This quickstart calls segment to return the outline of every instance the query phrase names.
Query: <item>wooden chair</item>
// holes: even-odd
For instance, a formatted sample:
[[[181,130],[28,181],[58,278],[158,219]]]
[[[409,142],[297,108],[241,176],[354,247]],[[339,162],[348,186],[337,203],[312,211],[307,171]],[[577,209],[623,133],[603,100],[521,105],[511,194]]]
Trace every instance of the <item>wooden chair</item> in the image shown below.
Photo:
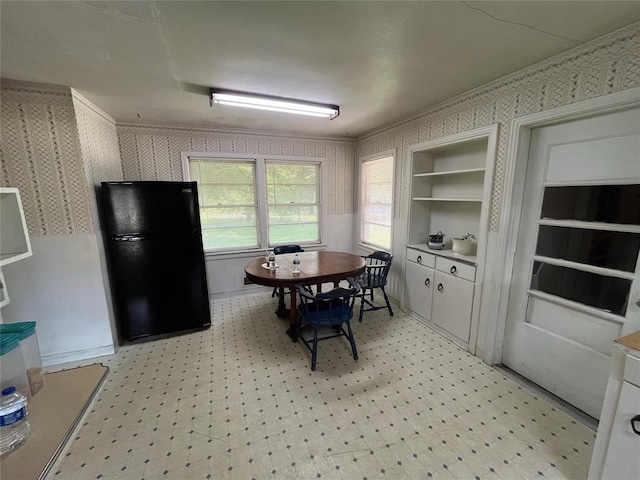
[[[359,322],[362,322],[364,312],[377,310],[387,308],[391,317],[394,314],[387,295],[385,291],[385,287],[387,282],[387,276],[391,266],[393,258],[391,254],[383,251],[376,251],[367,256],[363,256],[367,261],[367,265],[364,272],[354,280],[362,287],[359,295],[361,298],[359,317]],[[385,300],[385,306],[377,306],[373,305],[374,296],[373,289],[381,289]],[[366,299],[367,293],[370,295],[370,300]],[[368,306],[366,309],[365,304]]]
[[[279,255],[293,253],[299,253],[305,251],[298,245],[283,245],[274,247],[273,251],[275,255]],[[272,298],[278,293],[278,289],[279,288],[275,287],[272,293]],[[279,289],[282,290],[284,289]]]
[[[328,292],[314,294],[309,286],[297,284],[295,287],[299,295],[300,301],[297,307],[297,322],[293,340],[297,341],[299,337],[312,353],[311,364],[311,370],[315,370],[318,350],[318,341],[341,336],[345,336],[349,340],[354,360],[358,359],[356,345],[350,324],[353,314],[355,299],[360,289],[358,283],[352,278],[348,277],[349,288],[339,287]],[[308,325],[313,329],[313,339],[306,339],[300,336],[302,328]],[[330,330],[338,333],[318,337],[319,328],[334,327]],[[346,331],[342,325],[346,325]]]

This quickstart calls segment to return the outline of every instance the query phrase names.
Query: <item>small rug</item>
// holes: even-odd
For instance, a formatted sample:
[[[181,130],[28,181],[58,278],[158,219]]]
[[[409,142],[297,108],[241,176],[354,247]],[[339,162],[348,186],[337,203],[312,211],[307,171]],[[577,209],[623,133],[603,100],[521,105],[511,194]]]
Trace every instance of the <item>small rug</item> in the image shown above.
[[[20,480],[34,480],[44,478],[69,439],[106,377],[109,369],[99,364],[92,365],[46,374],[43,388],[28,401],[28,419],[31,426],[31,433],[28,441],[15,450],[0,457],[0,470],[2,478]]]

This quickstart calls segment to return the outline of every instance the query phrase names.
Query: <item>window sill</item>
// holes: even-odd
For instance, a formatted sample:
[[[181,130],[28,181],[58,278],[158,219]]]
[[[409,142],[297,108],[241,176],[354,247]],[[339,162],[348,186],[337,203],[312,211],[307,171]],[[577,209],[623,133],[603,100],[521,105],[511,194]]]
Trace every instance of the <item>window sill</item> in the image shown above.
[[[390,254],[390,250],[385,249],[381,247],[376,247],[369,244],[361,243],[363,242],[359,242],[357,243],[357,247],[359,250],[363,250],[372,253],[376,251],[382,251],[389,252]]]
[[[244,258],[254,258],[258,256],[265,256],[265,249],[251,249],[249,250],[226,251],[222,252],[205,252],[205,259],[209,261],[220,260]],[[305,245],[301,244],[301,247],[306,251],[312,251],[327,250],[327,244],[319,244]]]

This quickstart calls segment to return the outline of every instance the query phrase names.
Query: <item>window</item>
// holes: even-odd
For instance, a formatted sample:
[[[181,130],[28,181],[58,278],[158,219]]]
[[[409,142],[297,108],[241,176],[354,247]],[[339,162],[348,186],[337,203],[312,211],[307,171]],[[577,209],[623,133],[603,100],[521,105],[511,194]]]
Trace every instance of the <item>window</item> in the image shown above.
[[[198,186],[203,243],[206,251],[243,250],[262,249],[281,244],[307,244],[320,243],[321,193],[321,159],[288,159],[263,157],[251,158],[242,158],[232,155],[224,157],[183,153],[183,166],[186,179],[198,182]]]
[[[253,161],[214,159],[189,158],[189,179],[198,182],[199,202],[204,250],[222,248],[243,248],[258,247],[258,231],[257,216],[258,208],[255,184],[255,165]]]
[[[387,250],[391,250],[393,207],[392,209],[393,189],[394,156],[387,156],[362,161],[361,168],[360,221],[360,241],[365,244]]]
[[[318,213],[320,208],[319,199],[319,164],[308,164],[273,162],[267,160],[267,173],[266,177],[268,210],[269,244],[319,242],[319,220]]]

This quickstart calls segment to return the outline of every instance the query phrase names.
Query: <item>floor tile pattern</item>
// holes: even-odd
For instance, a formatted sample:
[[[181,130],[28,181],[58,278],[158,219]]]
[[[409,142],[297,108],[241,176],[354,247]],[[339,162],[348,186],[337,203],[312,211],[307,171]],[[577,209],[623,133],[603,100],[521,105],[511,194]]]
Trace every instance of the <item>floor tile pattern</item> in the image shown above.
[[[544,479],[586,479],[595,433],[589,428],[397,309],[393,318],[384,310],[366,313],[363,323],[352,323],[360,358],[354,362],[345,337],[320,342],[317,371],[310,371],[310,352],[300,343],[294,344],[285,334],[285,322],[274,317],[276,302],[267,292],[214,300],[212,304],[213,326],[208,330],[126,347],[104,361],[111,369],[108,379],[67,453],[48,478],[60,480],[105,479]]]

